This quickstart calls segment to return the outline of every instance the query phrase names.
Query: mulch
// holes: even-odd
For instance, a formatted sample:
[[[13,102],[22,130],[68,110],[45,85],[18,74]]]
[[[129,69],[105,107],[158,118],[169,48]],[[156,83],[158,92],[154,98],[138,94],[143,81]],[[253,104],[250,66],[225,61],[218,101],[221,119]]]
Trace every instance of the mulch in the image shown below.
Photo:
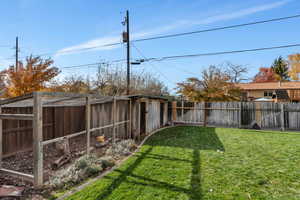
[[[56,149],[54,144],[51,144],[44,146],[44,152],[43,157],[44,161],[43,166],[44,164],[44,182],[46,182],[52,174],[53,174],[58,170],[68,167],[73,161],[85,154],[86,146],[86,138],[82,136],[78,136],[69,140],[70,149],[71,153],[71,159],[69,163],[56,170],[52,169],[52,163],[56,160],[61,156]],[[4,158],[2,162],[2,167],[4,168],[13,170],[29,174],[33,174],[33,151],[27,151],[25,152],[21,152],[9,157]],[[20,178],[16,178],[0,173],[0,185],[11,185],[20,187],[24,187],[24,196],[31,196],[30,200],[31,199],[40,199],[40,195],[43,194],[44,190],[38,190],[34,189],[32,183],[21,179]],[[96,142],[94,138],[91,138],[91,146],[94,152],[99,156],[104,155],[105,151],[108,147],[100,148],[93,148]],[[32,197],[36,196],[35,198]]]

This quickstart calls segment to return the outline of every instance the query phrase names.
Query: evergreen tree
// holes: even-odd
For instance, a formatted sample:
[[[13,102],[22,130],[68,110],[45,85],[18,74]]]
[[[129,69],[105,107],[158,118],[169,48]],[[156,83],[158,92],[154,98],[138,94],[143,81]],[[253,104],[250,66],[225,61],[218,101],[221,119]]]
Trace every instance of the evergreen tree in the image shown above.
[[[274,62],[271,67],[275,74],[276,74],[276,78],[281,81],[285,81],[290,80],[289,73],[288,63],[280,56],[274,61]]]

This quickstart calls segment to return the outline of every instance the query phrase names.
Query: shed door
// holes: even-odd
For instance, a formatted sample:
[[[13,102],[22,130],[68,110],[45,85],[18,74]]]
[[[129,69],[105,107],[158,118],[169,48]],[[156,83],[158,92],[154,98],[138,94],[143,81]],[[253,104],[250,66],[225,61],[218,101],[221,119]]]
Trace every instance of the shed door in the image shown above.
[[[164,124],[164,103],[160,103],[160,126],[163,126]]]
[[[146,104],[145,102],[141,102],[140,107],[140,132],[141,134],[145,134],[146,132]]]

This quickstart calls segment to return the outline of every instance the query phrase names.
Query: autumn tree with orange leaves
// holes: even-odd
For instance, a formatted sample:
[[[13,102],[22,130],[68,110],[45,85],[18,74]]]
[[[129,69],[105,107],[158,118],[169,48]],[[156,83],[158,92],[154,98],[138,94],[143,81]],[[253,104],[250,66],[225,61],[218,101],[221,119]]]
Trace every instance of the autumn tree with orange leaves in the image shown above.
[[[47,85],[53,78],[57,76],[60,72],[57,67],[53,67],[53,60],[49,58],[50,59],[43,59],[38,56],[36,57],[30,56],[26,58],[26,62],[24,65],[21,61],[18,65],[18,70],[16,71],[14,66],[8,67],[10,68],[1,72],[4,82],[5,87],[4,92],[4,97],[13,97],[23,95],[31,92],[38,91],[46,91],[51,89]]]
[[[253,80],[253,82],[257,83],[270,82],[274,82],[278,81],[278,78],[276,74],[272,68],[261,67],[259,70],[258,74],[256,74]]]
[[[291,54],[293,55],[289,55],[288,57],[290,68],[289,72],[289,76],[294,80],[299,80],[300,68],[300,54]]]
[[[177,93],[183,96],[187,99],[191,101],[196,101],[200,102],[203,101],[207,102],[216,101],[236,101],[240,100],[241,92],[239,88],[235,86],[235,83],[231,81],[233,80],[232,75],[225,71],[221,68],[216,66],[211,66],[202,72],[201,79],[195,78],[188,78],[185,82],[177,83],[177,89],[178,89]]]

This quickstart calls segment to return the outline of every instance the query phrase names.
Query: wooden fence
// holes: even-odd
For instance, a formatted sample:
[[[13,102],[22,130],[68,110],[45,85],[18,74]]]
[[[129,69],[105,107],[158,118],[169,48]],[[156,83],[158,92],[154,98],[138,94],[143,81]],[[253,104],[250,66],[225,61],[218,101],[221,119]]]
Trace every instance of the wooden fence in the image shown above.
[[[21,97],[1,101],[0,106],[0,142],[3,144],[0,149],[0,162],[3,156],[8,156],[17,152],[32,149],[34,153],[34,175],[26,174],[6,169],[0,167],[0,171],[15,176],[34,181],[36,186],[41,186],[43,183],[43,146],[69,138],[80,136],[86,137],[86,153],[89,153],[91,143],[90,139],[93,134],[98,135],[105,135],[113,139],[113,143],[117,137],[122,139],[127,138],[140,138],[141,134],[148,134],[152,131],[164,126],[170,120],[174,123],[192,123],[215,126],[245,128],[250,128],[255,122],[263,129],[300,130],[300,104],[286,103],[263,103],[241,102],[213,102],[209,103],[197,102],[174,101],[169,103],[165,100],[145,98],[136,99],[125,97],[98,97],[90,95],[39,92]],[[77,99],[81,98],[81,103],[68,102],[63,104],[45,104],[42,100],[44,96],[60,96],[64,100]],[[3,106],[17,101],[32,98],[34,103],[30,106]]]
[[[73,94],[59,93],[36,92],[24,96],[1,101],[0,118],[0,140],[1,144],[0,153],[0,163],[2,160],[3,155],[9,155],[18,151],[23,151],[29,149],[33,149],[33,174],[28,174],[4,168],[0,165],[0,171],[7,174],[33,182],[36,187],[43,185],[43,146],[63,140],[67,138],[73,138],[81,135],[86,137],[86,153],[89,154],[91,145],[90,142],[91,134],[105,134],[106,128],[111,128],[113,131],[106,131],[112,138],[113,144],[117,137],[125,138],[130,136],[131,100],[125,97],[110,97],[103,100],[103,97],[98,98],[94,95]],[[45,105],[43,99],[45,97],[64,97],[60,100],[84,98],[84,104],[61,106],[53,106]],[[5,107],[5,105],[21,101],[26,99],[33,99],[31,107]]]
[[[48,140],[61,137],[85,130],[85,105],[75,106],[57,106],[51,105],[47,107],[43,107],[43,140]],[[32,149],[33,140],[32,135],[32,121],[3,119],[3,156],[7,157],[19,152],[30,150]],[[91,128],[95,128],[112,124],[112,114],[111,114],[113,102],[106,102],[104,103],[92,103],[91,108]],[[128,114],[128,101],[119,101],[117,103],[117,110],[116,121],[125,121]],[[32,114],[32,107],[2,107],[2,113],[21,114]],[[124,138],[126,136],[127,124],[125,124],[125,128],[116,127],[116,131],[120,137]],[[111,130],[106,129],[96,130],[96,134],[103,134],[110,137]]]
[[[193,102],[179,101],[172,103],[172,119],[174,123],[196,123],[205,125],[229,127],[246,128],[250,128],[255,123],[262,129],[294,130],[300,130],[300,104],[294,103],[284,103],[262,102],[214,102],[208,103],[200,102],[202,103]]]
[[[50,145],[63,140],[74,138],[80,139],[83,146],[79,147],[80,154],[84,148],[86,153],[89,154],[95,141],[95,136],[100,135],[104,135],[112,140],[113,145],[117,139],[124,139],[133,138],[138,139],[163,126],[167,123],[168,117],[168,104],[166,100],[154,97],[140,97],[136,96],[128,97],[103,97],[95,95],[41,92],[36,92],[28,95],[0,101],[0,144],[2,144],[0,150],[0,172],[26,180],[33,182],[36,187],[42,186],[44,182],[43,165],[48,164],[44,162],[51,153],[46,151],[54,147]],[[29,174],[5,168],[1,164],[2,158],[19,152],[32,150],[33,154],[33,174]]]

